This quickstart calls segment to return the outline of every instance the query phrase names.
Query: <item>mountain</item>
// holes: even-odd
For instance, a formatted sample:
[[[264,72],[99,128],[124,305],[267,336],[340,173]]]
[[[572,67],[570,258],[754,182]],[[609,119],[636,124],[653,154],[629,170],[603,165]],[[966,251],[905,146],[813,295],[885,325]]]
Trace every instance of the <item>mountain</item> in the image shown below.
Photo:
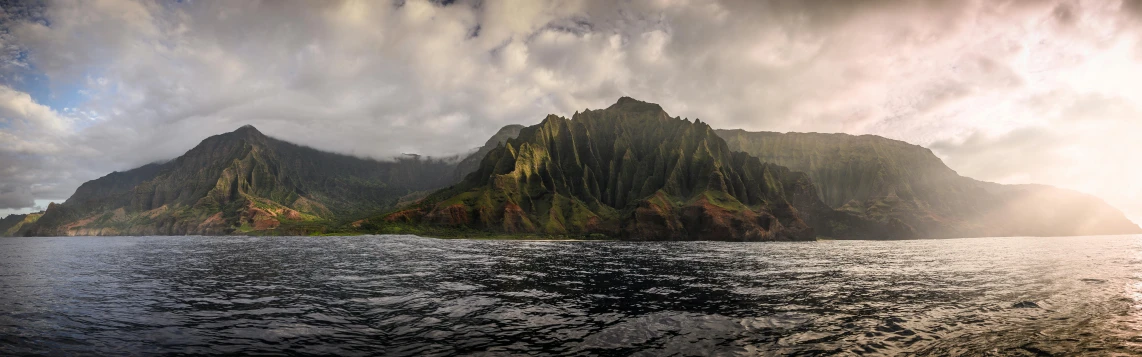
[[[25,214],[10,214],[0,219],[0,236],[8,236],[7,234],[3,234],[13,227],[22,222],[29,215]]]
[[[831,207],[881,222],[895,221],[909,226],[922,237],[1051,236],[1142,233],[1141,229],[1117,210],[1096,197],[1043,185],[1003,185],[980,181],[961,176],[947,166],[927,148],[873,135],[802,133],[750,132],[741,130],[718,130],[717,134],[726,141],[731,150],[745,152],[766,161],[807,173],[816,185],[818,197]]]
[[[454,182],[459,182],[467,175],[477,170],[483,158],[496,147],[510,139],[517,137],[524,126],[516,124],[512,124],[503,127],[489,138],[484,145],[458,163],[454,175]]]
[[[233,132],[209,137],[183,155],[166,163],[146,165],[126,172],[117,172],[83,184],[64,204],[52,204],[27,233],[31,235],[164,235],[203,234],[208,235],[261,232],[298,234],[319,231],[349,217],[363,216],[394,207],[404,196],[451,185],[456,164],[434,159],[404,158],[389,162],[372,160],[324,152],[265,136],[252,126],[245,126]]]
[[[406,232],[445,235],[458,233],[608,236],[636,240],[801,240],[820,236],[844,239],[894,239],[1029,235],[1038,236],[1142,233],[1141,229],[1120,212],[1094,196],[1042,185],[1001,185],[959,176],[926,148],[871,135],[751,132],[713,129],[704,123],[671,117],[657,105],[624,97],[606,109],[577,113],[569,119],[550,115],[536,126],[507,125],[469,156],[437,159],[408,155],[387,162],[329,153],[271,138],[250,126],[211,137],[174,160],[111,174],[84,184],[63,204],[51,204],[45,212],[0,218],[0,235],[72,235],[301,234],[331,232]]]
[[[456,185],[433,194],[409,208],[384,216],[382,224],[421,226],[432,229],[470,229],[512,234],[583,235],[598,234],[635,240],[804,240],[817,238],[814,228],[830,229],[828,224],[813,225],[807,222],[836,223],[833,229],[853,230],[865,228],[860,218],[830,209],[817,198],[816,191],[808,176],[730,149],[711,127],[701,122],[670,117],[660,106],[624,97],[606,109],[576,113],[571,119],[550,115],[537,125],[520,129],[518,136],[487,152],[478,169]]]
[[[38,213],[20,214],[11,214],[3,218],[0,218],[0,237],[23,236],[28,229],[42,216],[44,212],[36,212]]]

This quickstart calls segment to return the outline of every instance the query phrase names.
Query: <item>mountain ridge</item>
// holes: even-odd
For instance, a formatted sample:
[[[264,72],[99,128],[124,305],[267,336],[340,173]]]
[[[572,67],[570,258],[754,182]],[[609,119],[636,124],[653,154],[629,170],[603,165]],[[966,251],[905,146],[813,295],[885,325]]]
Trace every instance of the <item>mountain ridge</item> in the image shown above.
[[[717,131],[732,148],[808,174],[818,186],[821,199],[831,207],[878,220],[896,219],[933,238],[1028,235],[1038,236],[1142,233],[1140,228],[1115,209],[1096,197],[1046,185],[1005,185],[981,181],[962,176],[946,165],[928,148],[898,140],[872,135],[855,135],[835,133],[805,133],[751,132],[739,129]]]
[[[637,240],[814,240],[814,229],[835,230],[826,224],[808,225],[824,211],[829,215],[846,215],[821,206],[806,175],[776,165],[764,163],[744,153],[731,152],[708,124],[671,117],[658,105],[624,97],[606,109],[577,112],[569,119],[551,114],[538,124],[521,129],[519,135],[488,153],[475,172],[456,185],[433,194],[415,206],[383,217],[385,222],[427,226],[462,227],[516,234],[588,235],[599,234]],[[856,224],[857,217],[845,218]],[[792,205],[797,202],[804,211]]]
[[[802,240],[812,235],[842,239],[893,239],[1028,235],[1044,236],[1142,233],[1141,228],[1098,197],[1044,185],[1002,185],[962,177],[923,146],[872,135],[758,132],[716,129],[700,121],[671,117],[657,104],[624,97],[604,109],[577,112],[569,118],[550,115],[536,126],[506,125],[466,157],[440,158],[400,157],[385,161],[326,152],[269,137],[250,125],[209,137],[177,158],[107,175],[84,183],[63,203],[53,204],[43,213],[0,218],[0,235],[282,234],[389,232],[415,226],[442,227],[507,234],[601,235],[639,239]]]
[[[233,234],[272,230],[282,227],[290,232],[303,233],[337,220],[342,216],[363,215],[395,204],[401,197],[417,191],[430,190],[447,184],[445,177],[453,171],[453,165],[433,160],[406,159],[384,162],[325,152],[267,137],[251,125],[245,125],[231,132],[208,137],[179,157],[161,164],[151,164],[123,172],[118,172],[84,183],[65,203],[52,205],[28,234],[48,235]]]

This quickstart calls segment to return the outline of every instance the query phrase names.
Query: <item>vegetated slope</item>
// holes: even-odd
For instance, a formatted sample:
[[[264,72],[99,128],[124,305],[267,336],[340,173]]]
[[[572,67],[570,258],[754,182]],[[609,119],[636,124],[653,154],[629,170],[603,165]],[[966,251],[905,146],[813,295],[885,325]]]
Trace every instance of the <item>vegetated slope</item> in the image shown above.
[[[436,192],[411,208],[384,216],[386,223],[473,229],[509,233],[572,234],[600,234],[634,240],[802,240],[815,238],[814,229],[869,230],[857,217],[834,211],[821,203],[808,176],[777,165],[764,163],[746,153],[732,152],[707,124],[670,117],[657,105],[624,97],[607,109],[577,113],[570,119],[550,115],[540,124],[522,129],[518,136],[489,152],[475,172],[453,187]]]
[[[400,159],[389,163],[324,152],[267,137],[251,126],[245,126],[233,132],[209,137],[181,157],[165,163],[148,165],[125,172],[111,174],[84,184],[63,204],[53,204],[27,234],[34,235],[143,235],[202,234],[209,235],[256,232],[305,233],[321,230],[339,220],[363,215],[393,207],[401,197],[420,191],[436,189],[450,184],[455,165],[444,160]]]
[[[498,146],[510,139],[517,137],[524,126],[516,124],[512,124],[503,127],[489,138],[484,145],[458,163],[455,170],[454,182],[458,182],[464,179],[464,177],[478,169],[481,161],[486,155]]]
[[[21,214],[11,214],[3,218],[0,218],[0,237],[23,236],[26,231],[42,216],[44,212],[35,212],[37,213]]]
[[[0,219],[0,236],[7,236],[5,232],[19,224],[29,215],[26,214],[10,214]]]
[[[739,130],[717,130],[732,150],[746,152],[763,160],[807,173],[816,185],[819,197],[829,206],[882,222],[897,221],[915,229],[920,237],[945,237],[1086,235],[1136,233],[1142,231],[1119,211],[1096,197],[1043,185],[1002,185],[979,181],[961,176],[947,166],[927,148],[873,135],[856,136],[844,134],[752,132]]]

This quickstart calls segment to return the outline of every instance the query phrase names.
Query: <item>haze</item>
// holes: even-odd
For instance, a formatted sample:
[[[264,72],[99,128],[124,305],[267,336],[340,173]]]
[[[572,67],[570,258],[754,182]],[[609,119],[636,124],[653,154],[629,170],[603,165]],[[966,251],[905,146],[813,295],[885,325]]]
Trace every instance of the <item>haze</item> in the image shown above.
[[[102,1],[0,2],[0,215],[40,210],[49,201],[63,201],[84,181],[179,155],[205,137],[252,123],[268,135],[330,151],[380,158],[409,153],[444,155],[468,152],[505,124],[536,124],[547,114],[568,115],[585,108],[603,108],[624,95],[661,104],[673,115],[700,119],[717,128],[874,134],[927,146],[962,175],[1002,183],[1043,183],[1095,194],[1142,223],[1142,168],[1136,156],[1142,149],[1142,1],[641,1],[617,3],[598,1],[538,2],[534,1],[210,2]]]

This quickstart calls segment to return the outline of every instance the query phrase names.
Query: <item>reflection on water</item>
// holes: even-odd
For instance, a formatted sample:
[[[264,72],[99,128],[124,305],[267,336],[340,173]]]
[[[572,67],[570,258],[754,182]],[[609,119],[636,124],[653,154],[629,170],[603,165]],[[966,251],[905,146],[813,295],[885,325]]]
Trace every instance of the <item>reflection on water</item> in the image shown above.
[[[267,352],[349,355],[673,355],[829,355],[833,354],[1000,355],[1142,355],[1142,237],[999,238],[887,242],[845,241],[794,243],[720,243],[528,242],[441,240],[404,236],[356,237],[163,237],[17,238],[0,240],[0,355],[92,353],[101,354],[221,354]]]

